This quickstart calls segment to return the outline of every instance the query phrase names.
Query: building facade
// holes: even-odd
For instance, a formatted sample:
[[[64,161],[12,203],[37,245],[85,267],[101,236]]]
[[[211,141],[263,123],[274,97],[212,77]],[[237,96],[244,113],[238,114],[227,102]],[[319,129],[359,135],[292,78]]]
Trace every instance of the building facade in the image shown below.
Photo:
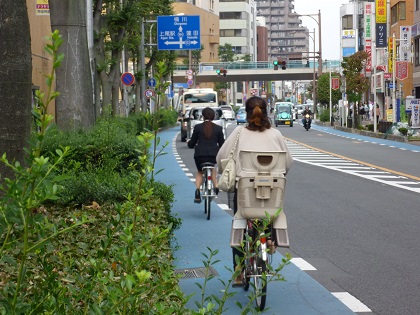
[[[273,60],[280,58],[286,59],[291,55],[308,52],[309,48],[309,36],[307,28],[302,26],[301,19],[294,11],[294,0],[274,0],[270,1],[264,0],[257,0],[257,15],[265,18],[268,31],[268,59]]]
[[[256,4],[254,0],[220,0],[219,6],[220,24],[220,45],[228,44],[232,45],[234,51],[238,58],[245,55],[250,55],[254,62],[257,58],[257,48],[256,44],[257,40]]]

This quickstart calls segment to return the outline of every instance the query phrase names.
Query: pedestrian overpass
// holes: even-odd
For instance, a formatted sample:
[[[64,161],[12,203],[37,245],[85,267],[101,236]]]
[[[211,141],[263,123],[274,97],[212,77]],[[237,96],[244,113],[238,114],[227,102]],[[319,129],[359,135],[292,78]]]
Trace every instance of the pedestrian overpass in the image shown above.
[[[244,62],[240,61],[230,62],[206,63],[200,63],[198,72],[195,79],[196,82],[230,82],[253,81],[297,81],[295,80],[310,81],[318,78],[318,63],[311,62],[304,64],[300,61],[289,61],[286,66],[286,70],[282,70],[279,64],[278,70],[274,70],[274,66],[272,62]],[[188,65],[178,65],[174,71],[173,78],[173,83],[187,83],[188,79],[187,69],[188,71]],[[336,69],[341,63],[337,60],[323,64],[322,73],[328,72],[332,69]],[[220,75],[215,72],[219,69],[223,69],[227,70],[226,76]]]

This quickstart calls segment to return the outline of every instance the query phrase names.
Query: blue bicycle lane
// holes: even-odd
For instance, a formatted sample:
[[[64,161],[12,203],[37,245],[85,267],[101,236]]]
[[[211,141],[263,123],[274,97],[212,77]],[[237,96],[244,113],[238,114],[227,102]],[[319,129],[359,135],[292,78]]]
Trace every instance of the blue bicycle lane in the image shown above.
[[[167,153],[156,160],[155,171],[162,169],[160,173],[156,175],[156,179],[168,185],[172,185],[175,198],[171,213],[182,219],[182,224],[179,230],[175,231],[174,253],[176,270],[182,270],[185,275],[180,281],[180,287],[186,295],[192,295],[186,307],[197,310],[195,302],[201,303],[202,292],[197,284],[204,285],[204,278],[191,271],[204,267],[204,262],[210,254],[209,250],[218,251],[213,260],[219,261],[211,266],[217,275],[207,283],[204,297],[215,295],[220,298],[226,288],[222,281],[227,283],[232,276],[232,252],[229,245],[230,239],[231,216],[219,207],[216,202],[212,202],[211,219],[207,221],[203,203],[194,205],[193,200],[195,185],[186,174],[180,165],[175,146],[175,140],[180,128],[176,127],[159,132],[160,144],[168,142],[168,146],[163,151]],[[354,314],[351,310],[330,292],[291,262],[281,272],[286,281],[273,281],[268,284],[265,314],[277,314],[300,315],[325,314],[338,315]],[[228,299],[224,306],[224,315],[235,315],[240,314],[240,309],[235,303],[239,303],[244,306],[249,302],[248,293],[241,288],[228,287],[228,291],[236,294]],[[277,252],[273,257],[273,266],[277,267],[281,263],[282,255]],[[293,235],[288,236],[293,240]]]

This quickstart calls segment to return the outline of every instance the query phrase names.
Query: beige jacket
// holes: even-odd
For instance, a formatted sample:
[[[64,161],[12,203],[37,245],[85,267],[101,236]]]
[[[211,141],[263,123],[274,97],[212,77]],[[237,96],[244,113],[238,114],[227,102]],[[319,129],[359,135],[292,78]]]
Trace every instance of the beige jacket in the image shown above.
[[[244,150],[263,151],[286,151],[286,173],[291,167],[293,159],[290,154],[287,146],[282,135],[278,129],[272,128],[266,130],[262,132],[256,131],[251,131],[242,126],[236,128],[226,140],[218,152],[216,159],[218,166],[218,172],[222,174],[222,167],[221,160],[228,158],[236,140],[236,136],[240,129],[243,128],[240,134],[239,139],[235,153],[234,158],[236,162],[236,176],[241,178],[241,165],[239,165],[239,152]]]

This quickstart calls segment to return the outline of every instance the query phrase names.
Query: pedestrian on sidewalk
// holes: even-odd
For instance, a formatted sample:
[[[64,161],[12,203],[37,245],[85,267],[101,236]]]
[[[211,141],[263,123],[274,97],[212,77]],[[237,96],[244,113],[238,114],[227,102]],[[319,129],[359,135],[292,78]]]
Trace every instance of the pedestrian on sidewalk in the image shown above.
[[[376,122],[378,125],[380,118],[380,109],[378,104],[376,104],[375,113],[376,118]]]

